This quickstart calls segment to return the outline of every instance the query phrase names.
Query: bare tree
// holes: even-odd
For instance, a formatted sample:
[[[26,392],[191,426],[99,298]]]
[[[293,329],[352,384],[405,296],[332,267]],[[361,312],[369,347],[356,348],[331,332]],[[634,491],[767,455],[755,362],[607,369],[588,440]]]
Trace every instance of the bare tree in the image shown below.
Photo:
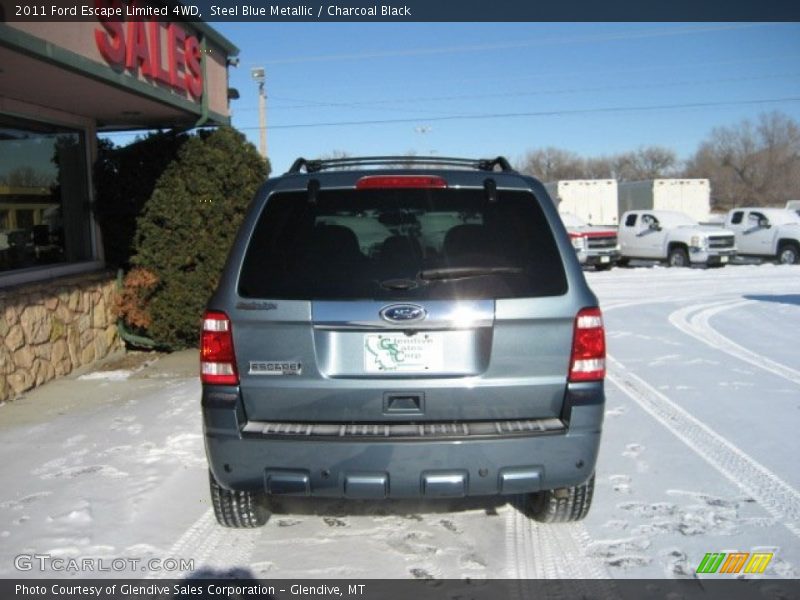
[[[671,176],[676,173],[679,161],[672,150],[657,146],[640,147],[635,151],[597,157],[583,158],[576,154],[565,150],[550,147],[529,152],[518,166],[518,170],[535,176],[544,181],[553,181],[563,179],[617,179],[621,181],[640,180]]]
[[[637,179],[653,179],[673,176],[677,172],[678,160],[675,152],[667,148],[656,146],[640,147],[633,155],[633,163],[634,169],[633,176]]]
[[[347,158],[352,157],[350,153],[343,150],[335,149],[330,152],[322,155],[319,158],[322,160],[326,160]]]
[[[584,163],[584,177],[588,179],[609,179],[614,178],[614,168],[613,163],[614,157],[608,156],[587,158]]]
[[[711,184],[714,204],[717,208],[724,209],[745,204],[758,205],[782,205],[786,200],[800,196],[800,127],[797,122],[779,111],[761,115],[755,123],[747,119],[733,126],[715,128],[687,164],[685,174],[691,177],[709,177]]]
[[[608,159],[611,171],[609,177],[622,181],[633,181],[643,179],[639,177],[639,171],[636,164],[636,157],[634,152],[626,152],[611,156]]]
[[[715,208],[724,209],[743,204],[764,205],[783,205],[787,200],[800,198],[800,124],[781,112],[772,112],[760,116],[756,121],[744,120],[732,126],[714,128],[683,168],[674,151],[660,146],[644,146],[632,151],[586,158],[567,150],[551,147],[529,151],[517,164],[517,170],[545,181],[591,178],[598,179],[612,178],[622,181],[644,180],[667,177],[707,178],[711,180],[712,202]]]
[[[533,176],[545,182],[566,179],[583,179],[585,174],[584,160],[576,154],[569,151],[551,147],[528,152],[517,167],[519,171]]]
[[[661,178],[674,176],[677,172],[679,162],[676,155],[672,150],[658,146],[646,146],[633,151],[618,154],[600,159],[609,168],[605,177],[612,178],[622,181],[634,181]]]
[[[319,156],[319,160],[335,160],[351,158],[353,156],[348,152],[343,150],[335,149],[330,152]],[[339,168],[342,170],[351,170],[358,167],[350,166],[340,166]]]

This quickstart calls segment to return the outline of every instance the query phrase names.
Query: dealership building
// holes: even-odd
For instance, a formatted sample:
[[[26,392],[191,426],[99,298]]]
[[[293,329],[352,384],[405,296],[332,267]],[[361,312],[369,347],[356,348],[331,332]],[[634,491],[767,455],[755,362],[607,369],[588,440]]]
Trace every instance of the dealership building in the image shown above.
[[[0,401],[14,397],[39,384],[101,359],[121,346],[113,310],[116,275],[105,268],[102,239],[93,214],[92,166],[97,155],[97,133],[160,128],[186,128],[230,123],[228,67],[239,49],[205,23],[156,21],[12,22],[0,14]]]

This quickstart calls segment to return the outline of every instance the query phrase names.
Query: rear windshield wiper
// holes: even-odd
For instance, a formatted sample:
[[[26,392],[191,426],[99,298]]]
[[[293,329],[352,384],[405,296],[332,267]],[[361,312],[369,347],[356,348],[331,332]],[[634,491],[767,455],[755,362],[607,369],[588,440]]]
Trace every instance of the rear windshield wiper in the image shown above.
[[[421,271],[418,276],[421,280],[443,280],[462,279],[500,274],[518,274],[524,272],[524,269],[517,267],[504,267],[500,266],[492,267],[468,267],[450,267],[427,269]]]
[[[391,279],[380,282],[380,287],[390,290],[411,290],[416,288],[420,285],[418,281],[407,279]]]

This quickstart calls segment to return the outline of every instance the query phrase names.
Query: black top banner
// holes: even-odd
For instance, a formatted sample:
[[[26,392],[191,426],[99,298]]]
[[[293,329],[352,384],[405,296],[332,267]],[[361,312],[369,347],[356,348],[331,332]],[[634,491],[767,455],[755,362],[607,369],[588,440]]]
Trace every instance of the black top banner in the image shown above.
[[[87,21],[99,18],[110,20],[199,20],[211,22],[492,22],[586,22],[689,21],[698,22],[721,21],[800,21],[800,2],[792,0],[673,0],[667,2],[650,2],[639,0],[491,0],[434,1],[430,0],[317,0],[299,1],[261,0],[200,0],[181,2],[156,0],[0,0],[0,21]]]

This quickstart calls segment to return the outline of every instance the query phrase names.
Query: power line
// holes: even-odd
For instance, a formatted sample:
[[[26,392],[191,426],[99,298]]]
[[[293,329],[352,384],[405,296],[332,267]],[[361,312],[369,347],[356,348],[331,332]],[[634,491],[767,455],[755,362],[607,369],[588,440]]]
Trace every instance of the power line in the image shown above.
[[[795,78],[800,77],[800,73],[789,73],[747,77],[736,77],[716,79],[688,80],[636,85],[614,85],[583,88],[568,88],[552,90],[540,90],[525,92],[502,92],[482,94],[472,94],[441,96],[417,97],[398,99],[382,99],[367,101],[337,102],[327,102],[277,96],[273,96],[272,100],[307,102],[307,104],[284,106],[274,106],[272,110],[321,107],[368,107],[374,104],[389,104],[398,103],[405,104],[415,102],[434,102],[460,100],[520,97],[567,94],[594,93],[604,91],[654,89],[679,86],[704,85],[723,83],[739,83],[749,81],[760,81],[772,79]],[[257,110],[253,107],[237,107],[235,113]],[[406,112],[413,109],[396,109]]]
[[[750,105],[800,102],[800,97],[785,97],[783,98],[757,99],[734,101],[724,101],[638,106],[605,107],[585,109],[574,109],[543,111],[499,113],[488,113],[426,117],[373,120],[303,123],[280,125],[272,125],[270,129],[287,129],[321,127],[354,126],[369,125],[415,123],[426,121],[446,121],[512,118],[562,116],[609,113],[642,112],[665,110],[707,108]],[[141,135],[142,131],[133,132],[114,132],[102,133],[103,136]],[[237,127],[238,130],[253,130],[259,127]]]
[[[524,81],[540,81],[553,78],[582,77],[588,74],[594,76],[610,76],[643,72],[652,74],[658,71],[667,71],[677,69],[685,70],[686,63],[674,64],[649,64],[645,67],[632,67],[597,70],[598,69],[575,71],[539,72],[535,74],[523,76],[506,74],[501,76],[475,75],[469,77],[449,78],[436,77],[435,84],[464,84],[479,83],[483,85],[492,82],[500,81],[504,83]],[[691,68],[695,70],[700,67],[740,66],[768,62],[768,63],[789,62],[796,63],[800,55],[783,54],[779,56],[760,57],[744,59],[708,61],[697,61],[691,63]],[[349,91],[371,89],[379,89],[383,90],[394,87],[408,88],[407,82],[392,84],[392,82],[383,82],[379,85],[365,85],[363,80],[356,82],[349,82],[347,86],[337,85],[336,81],[326,82],[325,86],[326,92],[332,89],[345,88]],[[319,83],[314,87],[314,93],[319,93]]]
[[[372,51],[342,54],[330,54],[272,59],[259,59],[259,64],[277,65],[282,64],[293,64],[313,62],[329,62],[343,60],[360,60],[382,58],[407,57],[461,53],[482,52],[490,50],[506,50],[549,45],[567,45],[591,42],[615,41],[698,34],[719,31],[739,30],[744,28],[761,27],[770,24],[764,23],[736,23],[732,24],[688,26],[657,29],[644,29],[626,32],[555,37],[491,43],[379,51]]]
[[[544,111],[497,113],[489,113],[465,115],[434,116],[426,117],[373,120],[329,122],[304,123],[281,125],[273,125],[271,129],[285,129],[319,127],[352,126],[403,123],[430,121],[476,120],[487,119],[556,116],[607,113],[641,112],[693,108],[703,108],[790,102],[800,102],[800,97],[786,97],[782,98],[733,101],[707,102],[642,106],[616,107],[607,107],[588,109],[575,109]],[[256,129],[252,127],[242,127],[241,130]]]

